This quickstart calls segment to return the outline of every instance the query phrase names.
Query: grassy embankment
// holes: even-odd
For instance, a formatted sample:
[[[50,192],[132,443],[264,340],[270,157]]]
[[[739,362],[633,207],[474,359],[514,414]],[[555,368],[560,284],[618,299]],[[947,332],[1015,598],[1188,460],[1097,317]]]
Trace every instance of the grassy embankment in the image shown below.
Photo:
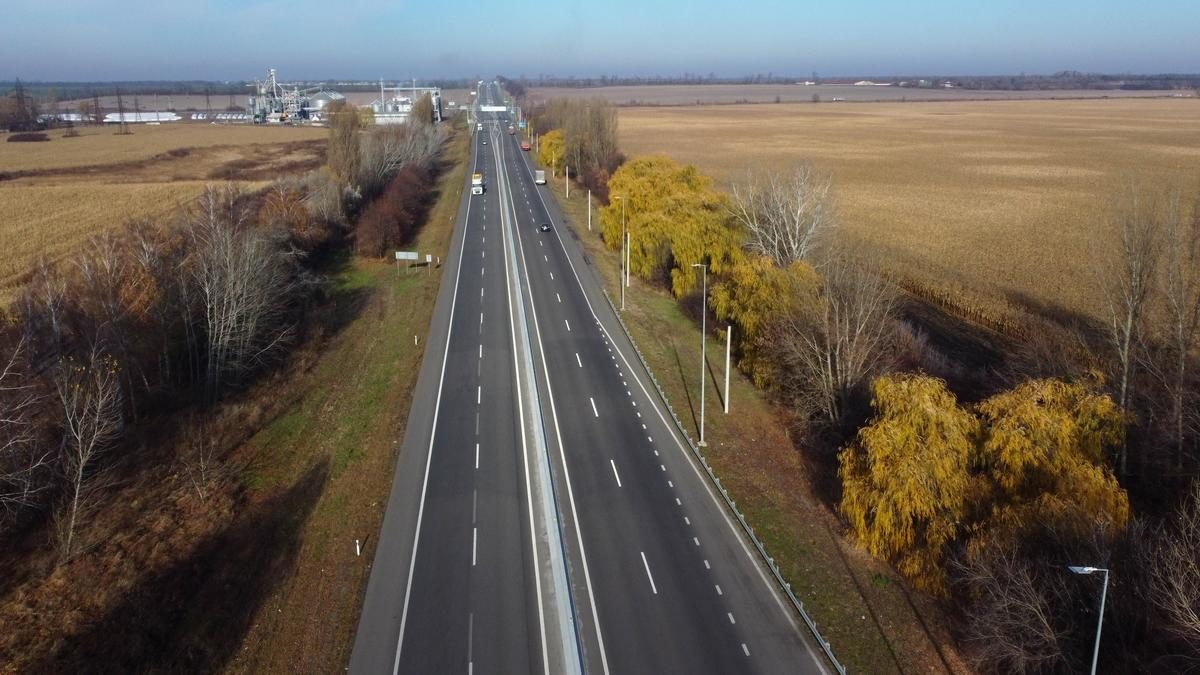
[[[380,528],[413,391],[442,270],[418,268],[398,274],[393,263],[355,259],[347,264],[337,277],[338,291],[347,300],[336,311],[348,313],[348,324],[296,385],[296,400],[239,451],[254,459],[244,474],[252,500],[270,500],[301,482],[319,466],[328,474],[308,518],[296,534],[298,551],[294,566],[261,606],[230,670],[237,672],[339,672],[348,661],[376,536]],[[467,165],[469,134],[456,135],[447,153],[453,167],[438,182],[439,199],[410,249],[446,258]],[[365,544],[361,556],[356,556],[355,539]]]
[[[721,414],[724,345],[710,335],[706,422],[707,458],[779,565],[838,656],[853,673],[967,671],[957,657],[937,611],[929,600],[909,591],[893,571],[847,543],[840,533],[839,521],[815,495],[806,463],[789,438],[784,414],[739,373],[732,374],[730,414]],[[623,318],[667,396],[694,438],[698,436],[699,410],[696,365],[700,356],[700,330],[670,294],[635,279],[627,294]],[[605,248],[599,236],[598,215],[593,211],[593,232],[587,232],[586,190],[571,189],[571,199],[565,200],[561,177],[551,179],[548,187],[568,215],[611,297],[618,299],[617,254]]]

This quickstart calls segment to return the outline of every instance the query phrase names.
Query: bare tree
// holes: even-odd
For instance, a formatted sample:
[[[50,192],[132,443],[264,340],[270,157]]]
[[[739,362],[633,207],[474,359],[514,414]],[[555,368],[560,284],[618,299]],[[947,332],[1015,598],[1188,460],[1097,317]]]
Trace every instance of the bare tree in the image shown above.
[[[1045,596],[1048,584],[1039,579],[1031,563],[1016,552],[993,547],[968,563],[955,565],[961,580],[966,584],[974,598],[966,628],[969,641],[976,646],[978,659],[985,669],[1009,673],[1054,672],[1066,666],[1066,636],[1058,625],[1054,613],[1056,599]]]
[[[54,378],[55,390],[61,406],[63,433],[61,466],[66,482],[65,502],[58,518],[60,556],[65,560],[70,558],[75,549],[75,532],[82,512],[86,511],[90,488],[96,477],[96,462],[120,436],[123,424],[122,398],[119,369],[116,361],[96,344],[81,363],[69,357],[58,365]]]
[[[1167,400],[1169,426],[1177,466],[1182,467],[1187,441],[1195,435],[1197,428],[1194,376],[1190,368],[1197,336],[1200,331],[1200,193],[1189,215],[1183,212],[1178,194],[1173,196],[1164,220],[1162,256],[1157,269],[1155,289],[1161,304],[1161,348],[1154,359],[1149,359],[1146,365],[1163,387]]]
[[[250,227],[240,194],[233,188],[218,189],[210,186],[201,197],[188,222],[186,233],[194,247],[189,267],[192,285],[202,313],[205,381],[210,400],[216,399],[226,379],[235,379],[264,362],[292,336],[292,326],[286,322],[287,298],[296,288],[293,266],[282,237],[267,229]]]
[[[45,473],[52,463],[51,451],[39,446],[34,417],[40,398],[22,370],[22,360],[25,343],[22,338],[14,347],[0,370],[0,512],[9,517],[33,505],[37,494],[50,486]]]
[[[787,175],[773,172],[759,173],[748,173],[744,183],[734,185],[732,191],[733,215],[749,234],[748,246],[752,251],[771,257],[781,268],[809,257],[824,235],[837,226],[833,200],[831,175],[818,172],[808,163],[798,164]]]
[[[432,125],[411,125],[405,124],[380,128],[365,135],[362,144],[362,157],[359,164],[358,182],[365,198],[369,198],[382,192],[388,181],[406,166],[429,167],[440,152],[445,140],[444,132]]]
[[[25,342],[33,353],[34,358],[52,361],[63,353],[67,339],[67,323],[69,299],[66,279],[55,266],[50,264],[43,257],[35,266],[31,279],[22,290],[18,303],[24,318]]]
[[[819,268],[823,279],[819,288],[797,288],[792,304],[782,315],[776,325],[774,342],[784,364],[798,373],[801,391],[812,399],[818,410],[832,423],[840,422],[853,395],[883,363],[893,326],[896,297],[891,285],[866,261],[837,251]]]
[[[1173,634],[1188,643],[1195,650],[1200,651],[1200,481],[1193,485],[1186,502],[1159,533],[1150,558],[1151,596],[1155,605],[1167,618],[1166,628]]]
[[[1140,346],[1144,336],[1147,303],[1155,283],[1155,271],[1161,248],[1161,222],[1147,198],[1133,186],[1116,208],[1111,222],[1114,248],[1105,259],[1099,260],[1102,289],[1107,302],[1108,335],[1116,361],[1116,375],[1117,401],[1122,410],[1130,410]],[[1127,444],[1122,444],[1118,464],[1121,475],[1127,474]]]

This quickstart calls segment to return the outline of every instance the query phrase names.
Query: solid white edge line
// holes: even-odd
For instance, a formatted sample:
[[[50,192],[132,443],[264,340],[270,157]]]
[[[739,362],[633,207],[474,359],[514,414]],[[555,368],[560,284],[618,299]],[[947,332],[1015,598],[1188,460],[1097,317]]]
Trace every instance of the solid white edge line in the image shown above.
[[[430,435],[415,533],[406,586],[405,595],[393,669],[393,675],[398,673],[409,604],[422,523],[431,463],[432,452],[436,435],[446,367],[453,328],[454,317],[467,235],[472,200],[468,199],[464,223],[464,232],[461,240],[459,258],[448,324],[434,413],[432,418]],[[472,167],[472,174],[478,162],[478,144]]]
[[[746,534],[735,526],[727,511],[727,507],[717,497],[710,482],[702,473],[696,459],[679,438],[677,431],[666,418],[654,397],[649,392],[622,350],[617,351],[664,426],[704,487],[706,492],[723,517],[727,525],[755,570],[789,623],[797,633],[803,635],[794,610],[785,604],[777,583],[768,578],[763,568],[764,562],[751,551],[744,538]],[[561,237],[556,237],[591,314],[608,340],[615,345],[611,335],[597,314],[588,297],[578,273]],[[813,650],[808,640],[802,637],[801,641],[814,663],[822,673],[828,673],[824,657],[819,657]],[[553,225],[554,220],[539,190],[538,197],[542,202],[544,212]],[[532,176],[528,158],[523,156],[528,175]]]
[[[641,556],[644,566],[646,572],[652,589],[653,594],[657,595],[657,590],[644,552],[640,552]]]

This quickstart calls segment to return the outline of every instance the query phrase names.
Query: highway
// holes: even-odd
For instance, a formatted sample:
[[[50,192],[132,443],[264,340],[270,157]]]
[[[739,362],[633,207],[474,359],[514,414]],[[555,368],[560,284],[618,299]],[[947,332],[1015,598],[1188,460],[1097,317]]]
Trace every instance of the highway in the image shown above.
[[[570,230],[541,186],[534,185],[530,158],[506,132],[508,113],[483,113],[484,132],[474,134],[474,164],[490,180],[484,196],[464,196],[381,535],[377,545],[350,668],[355,673],[401,672],[778,673],[825,672],[824,662],[722,506],[666,416]],[[483,103],[502,100],[494,83],[480,92]]]

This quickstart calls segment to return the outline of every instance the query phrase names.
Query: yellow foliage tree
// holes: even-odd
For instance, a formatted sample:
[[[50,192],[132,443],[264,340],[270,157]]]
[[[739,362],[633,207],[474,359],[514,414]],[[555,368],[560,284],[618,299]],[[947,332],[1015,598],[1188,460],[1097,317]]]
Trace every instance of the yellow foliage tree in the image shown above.
[[[970,462],[979,432],[978,420],[960,406],[941,380],[923,375],[899,374],[877,378],[872,386],[875,418],[839,456],[843,493],[840,507],[863,546],[875,556],[888,560],[920,587],[937,593],[945,590],[943,560],[947,547],[957,539],[968,515],[973,482],[970,473]]]
[[[540,136],[538,154],[540,163],[557,171],[562,169],[565,153],[565,141],[563,131],[559,129],[555,129]]]
[[[800,261],[787,268],[780,268],[768,256],[744,256],[711,288],[710,305],[718,318],[734,325],[734,340],[739,356],[739,366],[752,377],[759,388],[769,388],[777,384],[780,374],[778,364],[766,354],[771,322],[792,309],[791,304],[800,302],[815,295],[811,290],[819,286],[820,278],[810,265]]]
[[[1027,381],[1014,389],[994,396],[978,406],[986,431],[981,445],[980,463],[992,486],[988,499],[991,509],[975,548],[991,539],[1003,544],[1023,536],[1035,528],[1049,527],[1087,537],[1097,525],[1115,532],[1126,525],[1129,515],[1128,497],[1106,464],[1109,452],[1121,444],[1126,420],[1112,398],[1095,392],[1088,384],[1045,379]]]
[[[625,214],[625,226],[630,235],[630,271],[642,279],[669,281],[675,296],[686,295],[699,286],[700,275],[690,266],[695,263],[710,264],[710,273],[719,275],[728,271],[741,257],[741,239],[729,216],[727,198],[712,187],[712,181],[691,165],[683,166],[665,157],[644,157],[627,162],[615,172],[609,182],[610,204],[599,211],[603,239],[612,250],[621,249],[621,232],[622,206]]]

